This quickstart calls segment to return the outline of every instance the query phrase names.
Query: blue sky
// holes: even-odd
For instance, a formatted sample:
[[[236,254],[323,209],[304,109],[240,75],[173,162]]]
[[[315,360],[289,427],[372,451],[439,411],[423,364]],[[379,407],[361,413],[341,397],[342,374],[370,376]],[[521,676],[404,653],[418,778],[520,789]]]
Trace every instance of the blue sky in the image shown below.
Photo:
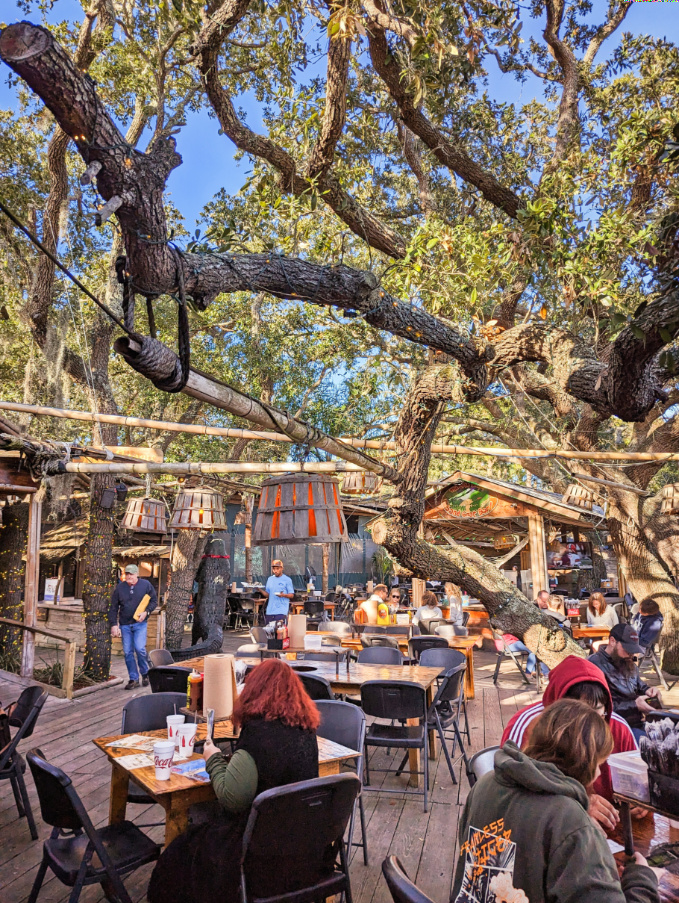
[[[204,111],[188,116],[186,128],[178,135],[178,149],[183,158],[184,164],[172,173],[168,186],[173,202],[185,217],[187,228],[193,229],[202,209],[222,187],[230,193],[236,193],[245,180],[250,165],[246,158],[238,164],[234,159],[234,148],[228,138],[218,134],[219,124]],[[665,2],[637,2],[628,13],[624,25],[624,31],[667,38],[679,45],[679,18],[676,4]],[[541,92],[540,80],[532,76],[522,85],[510,75],[503,75],[493,63],[489,63],[489,94],[497,101],[526,103]],[[47,18],[50,22],[67,18],[80,22],[82,18],[82,8],[78,0],[56,0]],[[245,109],[249,127],[261,129],[261,120],[256,103],[250,98],[239,98],[239,105]],[[0,79],[0,107],[13,109],[17,103],[15,91],[7,86],[4,72]],[[39,22],[39,12],[26,17],[17,6],[15,15],[11,14],[10,3],[5,0],[3,7],[8,22],[24,18]],[[525,23],[523,33],[526,37],[539,34],[543,23],[529,20]],[[593,0],[594,12],[602,17],[608,4],[605,0]],[[602,55],[607,56],[616,45],[621,30],[605,46]]]

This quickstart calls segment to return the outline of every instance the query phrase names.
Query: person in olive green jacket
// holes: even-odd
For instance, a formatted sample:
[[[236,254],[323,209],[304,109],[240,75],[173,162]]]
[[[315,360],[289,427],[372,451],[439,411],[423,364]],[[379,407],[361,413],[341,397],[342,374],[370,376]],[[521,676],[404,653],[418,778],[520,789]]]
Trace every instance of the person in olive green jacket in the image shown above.
[[[589,816],[586,787],[593,783],[614,745],[608,726],[601,716],[580,700],[563,699],[548,707],[534,723],[529,743],[523,752],[510,740],[495,755],[494,771],[482,776],[472,789],[465,806],[459,829],[459,855],[451,899],[452,903],[632,903],[658,903],[658,877],[662,870],[652,869],[638,852],[619,878],[615,861],[602,831]]]

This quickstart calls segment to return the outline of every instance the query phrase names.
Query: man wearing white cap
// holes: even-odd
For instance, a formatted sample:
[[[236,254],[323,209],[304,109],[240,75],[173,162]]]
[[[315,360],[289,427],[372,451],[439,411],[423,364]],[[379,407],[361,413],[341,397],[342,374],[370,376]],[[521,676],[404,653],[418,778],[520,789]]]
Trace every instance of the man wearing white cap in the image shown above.
[[[268,578],[264,592],[268,596],[268,601],[265,614],[265,622],[283,620],[287,621],[290,601],[294,596],[294,589],[291,579],[283,573],[283,562],[277,559],[272,562],[273,575]]]
[[[141,672],[142,686],[148,686],[149,682],[148,676],[149,664],[146,652],[147,630],[147,617],[157,606],[157,596],[154,586],[147,580],[139,577],[139,570],[136,565],[130,564],[125,567],[125,580],[120,582],[113,591],[109,613],[109,621],[112,637],[121,637],[126,665],[130,679],[124,689],[133,689],[139,687],[139,672]],[[148,594],[149,599],[145,609],[136,615],[140,604]]]

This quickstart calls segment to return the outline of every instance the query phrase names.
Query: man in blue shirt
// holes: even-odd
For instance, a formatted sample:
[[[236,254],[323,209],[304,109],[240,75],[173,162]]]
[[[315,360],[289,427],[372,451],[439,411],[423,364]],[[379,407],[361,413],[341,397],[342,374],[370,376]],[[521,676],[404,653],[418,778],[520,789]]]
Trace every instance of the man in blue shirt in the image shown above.
[[[139,577],[139,571],[137,565],[127,565],[125,569],[125,579],[117,585],[112,595],[109,616],[112,637],[121,637],[129,679],[125,689],[129,690],[139,687],[139,672],[141,672],[142,686],[148,686],[149,682],[148,674],[149,664],[146,652],[147,630],[147,617],[157,606],[157,596],[154,586],[147,580]],[[138,622],[134,618],[134,614],[145,595],[149,595],[150,599],[145,611],[141,613]]]
[[[283,562],[275,559],[272,563],[273,575],[268,578],[264,592],[268,598],[264,621],[268,623],[272,621],[283,620],[287,621],[290,601],[294,595],[294,589],[291,579],[283,573]]]

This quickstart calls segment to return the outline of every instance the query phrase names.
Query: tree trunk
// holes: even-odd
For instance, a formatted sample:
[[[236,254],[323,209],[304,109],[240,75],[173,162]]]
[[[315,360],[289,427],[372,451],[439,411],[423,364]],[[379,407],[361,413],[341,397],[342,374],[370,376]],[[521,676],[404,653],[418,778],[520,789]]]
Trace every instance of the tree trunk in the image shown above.
[[[205,542],[205,536],[194,530],[182,530],[174,548],[171,565],[171,576],[166,611],[166,645],[169,650],[181,649],[185,623],[191,598],[195,575]]]
[[[675,586],[671,575],[658,550],[658,541],[664,532],[662,522],[667,519],[657,515],[658,500],[641,498],[635,494],[609,491],[609,510],[607,521],[616,555],[630,590],[639,602],[646,598],[651,598],[660,606],[664,619],[660,642],[662,668],[669,673],[679,674],[679,592]]]
[[[92,477],[89,528],[84,550],[83,567],[83,607],[85,623],[86,646],[84,663],[86,671],[96,680],[103,681],[108,679],[110,671],[111,641],[108,614],[111,594],[114,587],[114,578],[112,564],[112,553],[115,530],[113,514],[114,508],[102,508],[100,503],[104,489],[115,487],[116,477],[111,474],[99,474]]]
[[[27,544],[28,516],[28,505],[24,503],[16,503],[2,509],[2,526],[0,530],[0,616],[15,620],[22,621],[22,600],[25,564],[22,558]],[[3,664],[5,668],[16,659],[17,671],[20,663],[22,643],[22,631],[0,626],[0,651],[6,659]]]
[[[246,583],[253,583],[252,558],[252,528],[254,501],[254,496],[250,495],[246,495],[244,499],[245,523],[244,544],[245,564],[244,562],[245,578]]]

